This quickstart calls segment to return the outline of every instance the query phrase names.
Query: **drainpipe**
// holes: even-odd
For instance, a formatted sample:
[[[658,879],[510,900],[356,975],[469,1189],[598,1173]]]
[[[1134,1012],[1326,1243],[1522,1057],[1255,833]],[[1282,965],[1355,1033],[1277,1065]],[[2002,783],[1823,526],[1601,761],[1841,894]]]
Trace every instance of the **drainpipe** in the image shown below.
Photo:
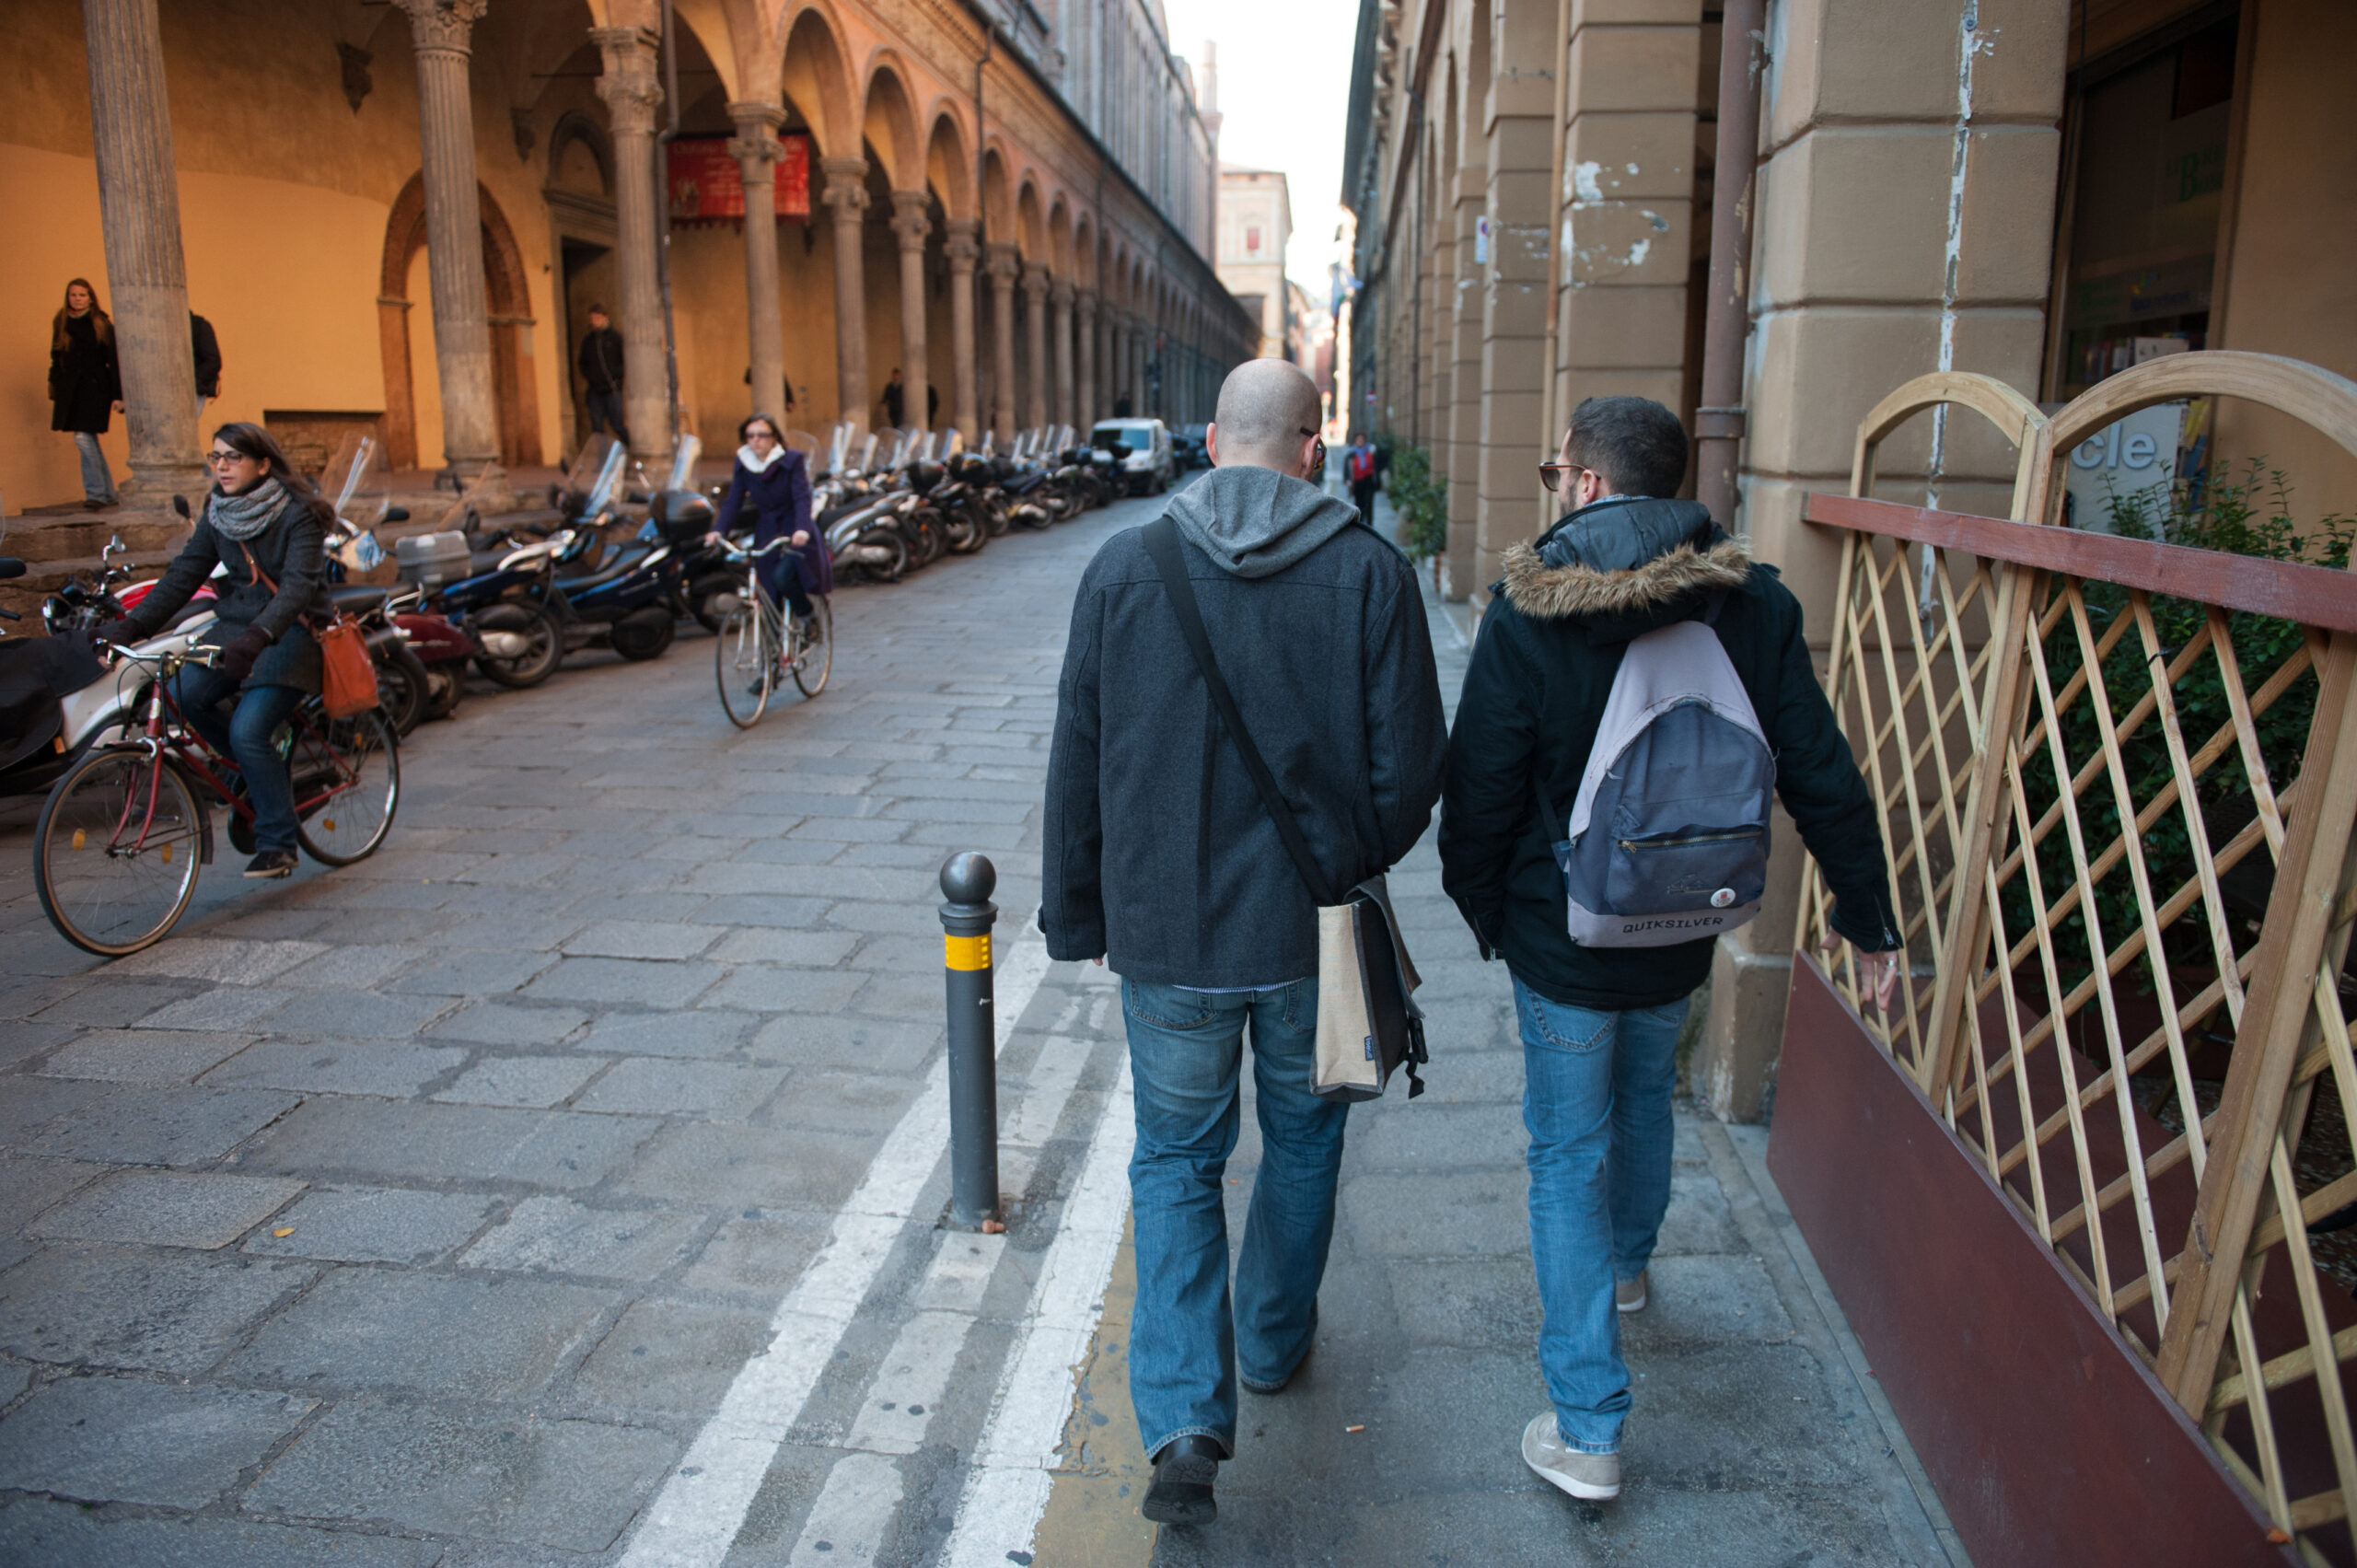
[[[668,148],[681,130],[673,0],[664,0],[662,20],[662,50],[664,60],[667,125],[656,137],[657,166],[657,192],[661,226],[657,257],[659,287],[663,305],[668,385],[667,415],[674,443],[678,435],[680,401],[669,254],[671,226],[668,174]]]
[[[1561,444],[1561,412],[1557,406],[1557,367],[1563,232],[1562,194],[1569,103],[1569,43],[1571,0],[1559,0],[1557,26],[1551,68],[1555,81],[1551,144],[1551,175],[1546,199],[1549,217],[1548,269],[1545,285],[1547,311],[1543,338],[1541,422],[1538,445],[1545,460],[1552,461]],[[1554,494],[1540,488],[1538,496],[1538,532],[1543,533],[1554,521],[1558,502]],[[1455,171],[1442,171],[1453,180]]]
[[[1696,416],[1698,498],[1720,525],[1731,528],[1738,499],[1736,474],[1746,420],[1742,399],[1747,319],[1747,240],[1756,163],[1764,43],[1764,0],[1726,0],[1724,12],[1705,342],[1701,392]]]

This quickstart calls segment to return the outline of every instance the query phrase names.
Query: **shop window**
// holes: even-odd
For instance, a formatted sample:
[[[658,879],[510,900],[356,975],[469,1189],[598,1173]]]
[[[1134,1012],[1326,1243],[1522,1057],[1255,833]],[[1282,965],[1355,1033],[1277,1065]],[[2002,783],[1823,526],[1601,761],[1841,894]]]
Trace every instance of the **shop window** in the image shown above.
[[[2231,15],[2187,34],[2160,40],[2142,55],[2122,50],[2081,70],[2073,102],[2077,134],[2072,210],[2064,215],[2064,273],[2059,292],[2063,328],[2048,377],[2049,397],[2067,399],[2143,359],[2204,346],[2210,319],[2232,109],[2237,24]]]

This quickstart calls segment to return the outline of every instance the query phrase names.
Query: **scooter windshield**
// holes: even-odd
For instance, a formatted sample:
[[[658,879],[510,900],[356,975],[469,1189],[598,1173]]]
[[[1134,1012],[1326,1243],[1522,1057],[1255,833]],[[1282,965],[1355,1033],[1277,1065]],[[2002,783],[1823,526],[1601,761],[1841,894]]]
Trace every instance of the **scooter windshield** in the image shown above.
[[[338,523],[330,545],[336,558],[349,573],[367,573],[380,565],[386,556],[373,531],[386,517],[390,508],[390,477],[380,441],[370,432],[348,431],[320,476],[320,493],[331,501]]]
[[[627,460],[627,449],[610,438],[600,436],[592,439],[606,443],[602,458],[587,484],[583,517],[594,518],[612,504]],[[575,487],[568,482],[568,490]]]
[[[671,491],[692,489],[695,466],[701,456],[702,445],[701,437],[691,433],[679,436],[672,463],[665,488]]]

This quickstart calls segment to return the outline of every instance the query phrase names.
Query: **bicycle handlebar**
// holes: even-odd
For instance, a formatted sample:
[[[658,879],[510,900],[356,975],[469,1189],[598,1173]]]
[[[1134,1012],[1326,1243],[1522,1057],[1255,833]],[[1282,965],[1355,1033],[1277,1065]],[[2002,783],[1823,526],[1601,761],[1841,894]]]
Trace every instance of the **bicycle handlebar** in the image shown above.
[[[732,545],[726,546],[732,561],[744,561],[757,559],[783,548],[791,555],[800,552],[789,544],[789,536],[782,536],[759,548],[749,550],[741,546]]]

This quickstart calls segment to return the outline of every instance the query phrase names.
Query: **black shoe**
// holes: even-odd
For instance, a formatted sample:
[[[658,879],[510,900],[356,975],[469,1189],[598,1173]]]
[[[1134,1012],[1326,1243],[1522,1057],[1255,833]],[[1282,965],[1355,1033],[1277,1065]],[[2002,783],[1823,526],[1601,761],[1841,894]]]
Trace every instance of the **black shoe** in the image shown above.
[[[1198,1526],[1212,1523],[1217,1516],[1213,1488],[1223,1455],[1218,1441],[1205,1434],[1190,1434],[1171,1440],[1155,1458],[1153,1479],[1142,1503],[1141,1515],[1149,1521],[1169,1525]]]
[[[226,828],[226,836],[233,850],[238,853],[251,854],[256,851],[256,842],[250,819],[236,810],[233,805],[229,809]]]
[[[264,850],[255,855],[245,869],[244,877],[255,879],[273,879],[287,877],[295,870],[297,863],[296,855],[291,852],[280,850]]]

